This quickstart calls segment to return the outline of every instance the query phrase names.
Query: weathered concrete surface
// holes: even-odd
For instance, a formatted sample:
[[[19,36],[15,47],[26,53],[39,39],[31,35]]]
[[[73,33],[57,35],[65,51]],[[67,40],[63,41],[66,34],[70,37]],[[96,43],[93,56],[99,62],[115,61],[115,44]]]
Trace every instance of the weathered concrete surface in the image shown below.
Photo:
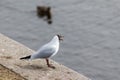
[[[0,80],[28,80],[24,78],[18,74],[9,69],[4,66],[0,64]]]
[[[50,62],[57,68],[55,69],[51,69],[46,66],[46,64],[45,60],[39,60],[27,61],[19,60],[20,57],[27,55],[32,54],[34,51],[15,41],[10,39],[9,38],[4,36],[5,35],[0,34],[0,64],[1,64],[14,71],[29,80],[89,80],[89,79],[82,75],[64,66],[53,61]]]

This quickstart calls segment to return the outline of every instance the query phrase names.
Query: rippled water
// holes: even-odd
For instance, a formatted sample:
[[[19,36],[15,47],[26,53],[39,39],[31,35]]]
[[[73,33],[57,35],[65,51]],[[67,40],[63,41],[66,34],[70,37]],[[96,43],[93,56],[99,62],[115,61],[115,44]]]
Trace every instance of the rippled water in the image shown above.
[[[120,39],[120,1],[118,0],[64,0],[13,0],[1,0],[0,3],[0,32],[10,37],[35,50],[36,50],[41,46],[51,40],[54,35],[59,33],[60,34],[64,35],[65,37],[63,42],[61,42],[60,49],[59,53],[54,57],[52,59],[69,67],[80,73],[81,73],[85,75],[93,80],[120,80],[120,75],[119,77],[120,71]],[[50,6],[52,7],[53,17],[53,23],[52,25],[48,25],[44,20],[40,19],[36,16],[36,6],[38,5],[43,5]]]

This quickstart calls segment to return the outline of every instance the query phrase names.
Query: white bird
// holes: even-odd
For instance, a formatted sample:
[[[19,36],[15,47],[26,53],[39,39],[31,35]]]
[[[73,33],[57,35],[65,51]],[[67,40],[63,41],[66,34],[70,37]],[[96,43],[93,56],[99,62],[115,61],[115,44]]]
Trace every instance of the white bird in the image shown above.
[[[37,59],[41,58],[46,59],[47,65],[48,67],[55,68],[55,67],[49,64],[49,58],[55,55],[55,53],[56,55],[59,49],[59,41],[63,40],[63,36],[59,35],[55,35],[52,40],[48,43],[42,46],[38,51],[31,55],[24,57],[20,58],[21,60],[24,59],[31,59],[31,60],[33,59]]]

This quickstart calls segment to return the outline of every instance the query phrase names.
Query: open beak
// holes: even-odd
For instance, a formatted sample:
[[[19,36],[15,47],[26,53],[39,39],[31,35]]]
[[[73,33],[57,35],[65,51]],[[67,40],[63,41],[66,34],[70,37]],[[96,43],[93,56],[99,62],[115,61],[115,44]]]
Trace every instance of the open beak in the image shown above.
[[[60,39],[58,40],[63,41],[64,36],[60,36]]]

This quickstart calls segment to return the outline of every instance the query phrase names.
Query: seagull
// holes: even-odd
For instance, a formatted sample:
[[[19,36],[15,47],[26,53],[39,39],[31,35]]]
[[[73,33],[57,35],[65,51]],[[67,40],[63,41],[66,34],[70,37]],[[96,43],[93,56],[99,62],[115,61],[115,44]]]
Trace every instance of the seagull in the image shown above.
[[[51,41],[44,45],[37,51],[33,54],[25,57],[21,57],[20,60],[25,60],[23,59],[27,60],[40,59],[38,58],[45,59],[46,59],[47,66],[51,68],[55,68],[55,67],[49,64],[49,58],[52,57],[57,54],[57,53],[59,49],[60,40],[61,41],[62,41],[64,36],[59,35],[55,35]]]

